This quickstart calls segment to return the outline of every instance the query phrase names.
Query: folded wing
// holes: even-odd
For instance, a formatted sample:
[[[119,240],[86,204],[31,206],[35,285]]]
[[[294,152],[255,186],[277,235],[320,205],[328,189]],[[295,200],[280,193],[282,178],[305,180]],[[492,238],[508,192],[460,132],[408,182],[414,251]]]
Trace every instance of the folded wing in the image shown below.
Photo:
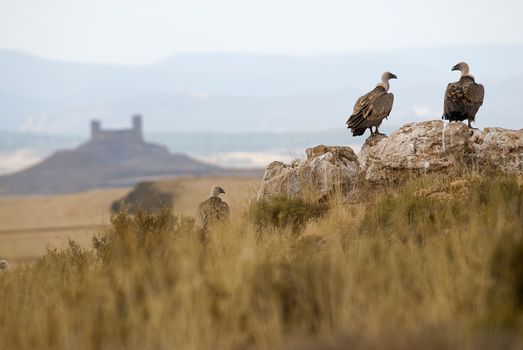
[[[475,120],[475,116],[483,103],[484,95],[484,89],[483,85],[475,83],[472,78],[465,79],[461,78],[458,82],[448,84],[445,94],[443,119],[454,121],[462,121],[466,120],[473,121]]]
[[[378,127],[384,118],[388,117],[392,109],[394,98],[393,93],[387,93],[386,90],[379,86],[378,85],[375,89],[358,99],[354,107],[353,113],[346,122],[348,128],[352,130],[354,136],[362,135],[366,129],[374,126]]]

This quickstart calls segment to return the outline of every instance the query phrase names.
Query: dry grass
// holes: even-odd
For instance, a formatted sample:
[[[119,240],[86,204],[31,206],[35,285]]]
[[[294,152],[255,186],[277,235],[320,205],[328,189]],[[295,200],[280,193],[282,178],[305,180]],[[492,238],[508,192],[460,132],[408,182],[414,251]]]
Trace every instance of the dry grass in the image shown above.
[[[163,191],[172,192],[174,196],[174,212],[177,214],[193,216],[199,203],[210,195],[212,185],[220,185],[226,192],[221,198],[227,202],[233,214],[240,214],[248,205],[249,200],[256,194],[261,181],[257,178],[226,176],[215,176],[213,177],[203,177],[183,178],[156,182],[156,186]]]
[[[112,201],[126,194],[130,190],[127,188],[122,189],[115,189],[97,190],[79,193],[55,195],[41,196],[7,197],[0,197],[0,231],[29,229],[51,227],[59,227],[82,226],[98,225],[104,222],[109,222],[110,214],[109,209]]]
[[[56,231],[52,229],[47,229],[35,232],[31,231],[9,233],[5,234],[0,234],[0,258],[6,258],[14,268],[18,263],[30,262],[46,254],[48,247],[62,248],[67,246],[69,238],[73,239],[86,247],[90,246],[92,238],[99,230],[95,228],[81,228],[79,229],[71,229]]]
[[[17,262],[29,261],[46,253],[46,247],[65,247],[69,236],[87,247],[98,226],[110,223],[110,206],[113,200],[124,195],[130,189],[108,189],[79,193],[48,196],[0,197],[0,258],[6,258],[15,266]]]
[[[384,189],[372,194],[373,202],[348,205],[334,199],[326,215],[312,219],[297,232],[288,227],[269,226],[260,231],[245,215],[235,215],[231,221],[212,228],[208,244],[204,245],[198,240],[191,218],[174,217],[168,212],[114,217],[112,229],[100,234],[90,249],[84,249],[72,241],[66,250],[51,251],[36,264],[19,268],[0,276],[0,349],[145,349],[288,348],[437,349],[521,348],[523,344],[523,276],[520,268],[523,264],[523,188],[515,177],[498,177],[469,181],[459,186],[449,179],[434,177],[413,181],[398,189]]]
[[[19,262],[30,261],[45,254],[47,247],[61,248],[67,246],[68,238],[72,238],[84,247],[88,247],[94,233],[98,231],[98,227],[110,224],[110,208],[113,201],[121,198],[129,192],[129,188],[87,191],[79,193],[41,196],[5,197],[0,197],[0,258],[7,258],[14,266]],[[248,205],[248,201],[254,194],[259,184],[259,179],[243,177],[196,177],[157,181],[154,185],[165,191],[172,193],[174,197],[174,209],[176,213],[190,216],[194,215],[198,203],[208,196],[212,185],[221,184],[227,192],[223,197],[229,204],[233,213],[240,214]]]

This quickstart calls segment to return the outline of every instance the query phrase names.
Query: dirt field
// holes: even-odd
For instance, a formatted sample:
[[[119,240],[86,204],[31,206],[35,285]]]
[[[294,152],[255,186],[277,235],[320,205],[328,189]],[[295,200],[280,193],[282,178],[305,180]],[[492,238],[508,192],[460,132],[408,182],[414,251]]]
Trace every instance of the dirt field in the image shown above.
[[[58,247],[66,244],[68,236],[82,244],[88,244],[92,236],[98,229],[109,222],[110,215],[109,208],[113,201],[127,193],[130,189],[107,189],[71,194],[47,196],[0,197],[0,257],[6,258],[11,262],[21,262],[30,260],[45,253],[47,247]]]
[[[210,195],[210,190],[213,185],[220,185],[226,192],[221,198],[228,203],[232,213],[238,212],[247,207],[249,201],[256,193],[260,184],[260,180],[254,178],[232,177],[202,177],[200,178],[188,178],[162,181],[157,183],[158,188],[174,193],[174,210],[176,214],[190,215],[193,216],[199,203]]]
[[[45,253],[47,247],[60,247],[67,243],[67,237],[74,239],[83,245],[89,244],[92,236],[110,222],[110,206],[112,202],[128,193],[130,189],[108,189],[69,194],[46,196],[0,197],[0,258],[5,258],[14,263],[29,261]],[[247,206],[249,200],[255,193],[260,183],[259,179],[235,177],[203,177],[199,178],[183,178],[158,182],[157,187],[172,192],[174,196],[174,210],[176,214],[193,215],[199,202],[208,196],[212,185],[217,184],[223,187],[227,193],[222,197],[229,204],[232,213],[237,212]]]

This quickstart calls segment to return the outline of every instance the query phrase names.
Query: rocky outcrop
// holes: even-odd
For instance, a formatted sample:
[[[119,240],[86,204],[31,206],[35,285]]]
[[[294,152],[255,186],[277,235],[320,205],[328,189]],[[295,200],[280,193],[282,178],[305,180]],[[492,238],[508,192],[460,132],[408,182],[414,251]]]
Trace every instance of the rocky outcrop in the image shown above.
[[[499,128],[487,128],[483,131],[470,129],[463,123],[447,123],[439,120],[406,124],[389,136],[379,135],[369,136],[357,157],[350,147],[322,146],[307,149],[307,160],[295,160],[290,164],[275,162],[271,163],[266,170],[258,196],[258,200],[277,196],[323,198],[337,188],[342,188],[346,191],[352,188],[357,177],[374,184],[385,183],[400,183],[410,177],[433,173],[447,174],[451,175],[460,173],[465,169],[480,171],[488,169],[502,172],[523,174],[523,130],[511,130]]]
[[[500,128],[485,128],[483,132],[476,130],[473,134],[470,140],[472,150],[476,159],[477,166],[484,168],[489,167],[501,171],[509,173],[516,173],[523,174],[523,130],[512,130]]]
[[[366,158],[365,177],[366,181],[375,182],[385,181],[392,182],[400,182],[409,176],[436,172],[441,173],[453,173],[471,162],[471,150],[469,142],[470,136],[470,129],[464,123],[445,123],[441,121],[427,121],[423,122],[406,124],[388,137],[384,138],[368,149]]]
[[[383,134],[375,134],[377,135],[372,135],[367,138],[360,151],[358,154],[358,159],[360,167],[360,172],[365,172],[368,166],[368,161],[367,163],[369,152],[376,144],[382,140],[387,138],[387,136]]]
[[[257,198],[259,200],[281,196],[293,198],[298,197],[317,200],[326,197],[333,191],[339,189],[344,191],[351,187],[359,172],[359,163],[356,155],[350,147],[336,146],[325,146],[321,145],[306,150],[307,160],[296,160],[289,164],[285,164],[281,162],[273,162],[266,169]]]
[[[395,132],[366,149],[362,148],[359,157],[366,180],[370,182],[400,182],[409,176],[431,173],[438,173],[453,174],[467,168],[481,171],[487,169],[511,173],[523,173],[523,130],[511,130],[499,128],[487,128],[483,131],[470,129],[464,123],[446,123],[442,121],[426,121],[405,125]]]

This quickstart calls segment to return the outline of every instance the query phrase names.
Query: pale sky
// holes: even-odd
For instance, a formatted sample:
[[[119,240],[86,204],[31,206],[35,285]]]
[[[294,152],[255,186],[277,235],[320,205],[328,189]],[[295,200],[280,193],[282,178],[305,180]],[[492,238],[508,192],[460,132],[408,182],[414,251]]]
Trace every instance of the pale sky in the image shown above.
[[[50,58],[71,61],[134,64],[153,63],[175,54],[201,52],[263,53],[298,54],[344,53],[358,50],[429,46],[444,46],[490,44],[523,44],[523,0],[439,0],[435,1],[409,0],[396,1],[388,0],[359,1],[341,0],[122,0],[0,0],[0,48],[18,50]]]

